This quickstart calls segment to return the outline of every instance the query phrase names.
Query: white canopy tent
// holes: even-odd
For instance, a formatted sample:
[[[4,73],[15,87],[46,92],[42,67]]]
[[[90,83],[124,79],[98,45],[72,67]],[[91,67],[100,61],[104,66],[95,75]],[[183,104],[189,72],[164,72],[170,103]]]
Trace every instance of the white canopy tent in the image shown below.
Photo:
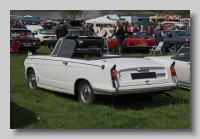
[[[116,21],[113,21],[109,19],[107,19],[104,17],[98,17],[98,18],[87,20],[86,19],[86,23],[94,24],[94,27],[96,27],[96,24],[115,24],[116,26]]]

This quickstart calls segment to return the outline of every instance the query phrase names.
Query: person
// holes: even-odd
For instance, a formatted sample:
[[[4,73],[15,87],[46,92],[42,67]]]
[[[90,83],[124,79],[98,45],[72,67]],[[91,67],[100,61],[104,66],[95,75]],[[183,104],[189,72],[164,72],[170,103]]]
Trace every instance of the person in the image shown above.
[[[87,30],[87,24],[86,23],[84,24],[83,25],[82,29],[85,30]]]
[[[98,35],[96,36],[102,37],[106,37],[106,33],[105,29],[104,29],[102,24],[101,24],[99,29],[98,29],[96,33]]]
[[[133,33],[138,33],[138,31],[139,31],[137,26],[135,25],[134,24]]]
[[[22,29],[27,29],[26,24],[26,22],[24,22],[23,26],[22,24]]]
[[[17,25],[17,28],[22,28],[22,23],[20,21]]]
[[[57,28],[55,33],[57,38],[57,42],[59,39],[59,38],[63,37],[67,37],[66,36],[68,33],[68,29],[63,25],[64,23],[65,22],[61,21],[59,27]]]
[[[160,25],[158,25],[155,30],[153,34],[153,36],[155,40],[154,42],[155,46],[158,46],[159,42],[162,41],[163,41],[164,34],[162,30],[161,29]],[[165,52],[165,50],[163,46],[161,49],[162,54],[166,53]]]
[[[95,32],[91,24],[88,24],[88,30],[90,30],[94,32]]]
[[[121,54],[119,53],[124,53],[124,48],[125,50],[124,46],[125,48],[125,33],[123,27],[119,24],[121,23],[117,22],[117,26],[114,28],[114,32],[112,32],[116,34],[114,35],[116,35],[118,44],[117,43],[116,53]]]
[[[56,29],[56,23],[53,23],[53,25],[51,29],[54,30]]]

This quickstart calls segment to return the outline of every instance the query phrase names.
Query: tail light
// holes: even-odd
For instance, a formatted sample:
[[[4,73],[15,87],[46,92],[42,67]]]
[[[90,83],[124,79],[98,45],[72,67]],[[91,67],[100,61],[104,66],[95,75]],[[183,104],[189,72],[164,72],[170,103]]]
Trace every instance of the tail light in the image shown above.
[[[129,46],[130,44],[128,40],[126,43],[126,46]]]
[[[34,42],[33,41],[33,45],[40,45],[40,42],[38,41]]]
[[[171,75],[172,75],[172,79],[174,83],[178,84],[178,79],[176,73],[175,66],[174,68],[175,64],[175,60],[170,67]]]
[[[116,69],[116,65],[114,65],[110,72],[111,72],[111,77],[113,85],[114,88],[118,89],[119,85],[118,80]]]
[[[190,44],[190,40],[186,39],[187,40],[183,43],[186,45],[189,45]]]
[[[48,36],[43,36],[43,38],[48,38]]]

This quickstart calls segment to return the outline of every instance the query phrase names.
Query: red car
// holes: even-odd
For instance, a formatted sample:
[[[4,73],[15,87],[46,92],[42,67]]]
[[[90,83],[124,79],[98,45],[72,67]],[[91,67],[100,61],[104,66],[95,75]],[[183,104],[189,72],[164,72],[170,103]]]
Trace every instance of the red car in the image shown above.
[[[125,41],[125,51],[128,52],[130,50],[148,50],[152,48],[154,44],[154,43],[153,39],[143,38],[141,36],[141,39],[138,35],[138,37],[129,37],[129,35],[124,35],[126,36]],[[114,36],[109,37],[108,40],[108,48],[109,50],[113,50],[115,51],[117,46],[117,42],[118,44],[116,36],[112,35]]]
[[[40,48],[40,41],[39,39],[35,39],[33,35],[32,34],[31,30],[25,29],[11,28],[11,34],[10,45],[12,45],[13,41],[20,41],[20,45],[19,46],[18,51],[32,51],[32,53],[36,53],[36,50]]]

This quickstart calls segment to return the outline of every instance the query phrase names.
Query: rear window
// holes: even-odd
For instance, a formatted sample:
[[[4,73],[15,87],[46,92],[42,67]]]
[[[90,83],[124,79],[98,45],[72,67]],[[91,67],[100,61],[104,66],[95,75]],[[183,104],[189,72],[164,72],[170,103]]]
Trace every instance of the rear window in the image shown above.
[[[190,32],[188,31],[176,31],[176,33],[180,36],[188,36],[189,37],[190,36]]]
[[[24,36],[33,37],[31,31],[29,30],[11,30],[11,36],[13,37]]]
[[[41,34],[50,35],[54,35],[55,34],[54,30],[42,30],[38,32]]]

